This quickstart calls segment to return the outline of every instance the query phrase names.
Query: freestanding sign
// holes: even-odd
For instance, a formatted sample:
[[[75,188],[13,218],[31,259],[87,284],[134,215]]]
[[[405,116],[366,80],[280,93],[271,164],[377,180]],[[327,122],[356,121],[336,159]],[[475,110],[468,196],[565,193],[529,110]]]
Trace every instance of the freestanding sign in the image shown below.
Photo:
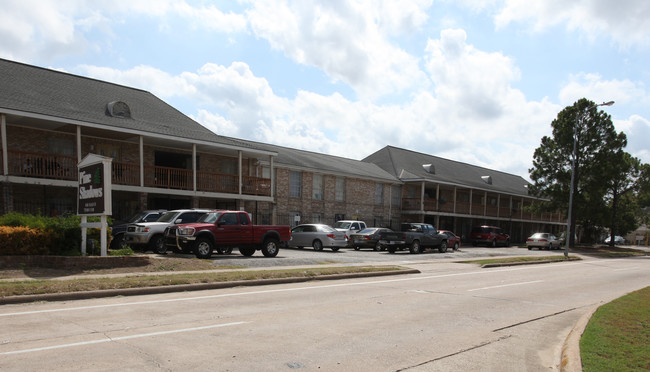
[[[112,160],[111,158],[89,153],[78,165],[79,175],[77,214],[81,216],[82,247],[81,248],[82,255],[86,255],[86,248],[87,228],[101,228],[101,256],[107,256],[107,216],[112,215],[111,168]],[[87,216],[101,216],[101,223],[87,223]]]

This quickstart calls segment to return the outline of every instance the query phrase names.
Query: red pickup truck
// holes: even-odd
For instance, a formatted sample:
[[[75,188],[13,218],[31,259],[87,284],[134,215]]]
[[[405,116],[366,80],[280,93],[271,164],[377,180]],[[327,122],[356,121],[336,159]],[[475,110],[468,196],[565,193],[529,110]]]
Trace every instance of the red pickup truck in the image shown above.
[[[220,253],[230,253],[233,247],[237,247],[244,256],[252,256],[256,250],[261,250],[265,257],[274,257],[278,255],[280,243],[290,241],[290,226],[272,225],[253,225],[249,214],[244,211],[233,211],[221,210],[207,213],[200,218],[196,223],[184,224],[168,227],[165,231],[165,244],[176,252],[193,252],[197,258],[210,258],[215,249]]]

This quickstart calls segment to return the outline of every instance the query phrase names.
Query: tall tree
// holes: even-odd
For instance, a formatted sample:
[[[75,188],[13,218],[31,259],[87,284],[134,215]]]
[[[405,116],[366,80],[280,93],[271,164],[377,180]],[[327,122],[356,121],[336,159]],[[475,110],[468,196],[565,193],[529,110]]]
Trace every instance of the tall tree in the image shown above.
[[[604,200],[606,204],[605,209],[606,213],[602,221],[603,225],[610,228],[610,246],[615,245],[615,235],[623,235],[637,227],[637,222],[636,218],[638,209],[638,205],[633,195],[635,190],[638,190],[641,167],[641,162],[622,150],[602,160],[607,177],[603,178],[605,189]]]
[[[562,110],[552,122],[552,137],[544,136],[539,147],[534,151],[533,166],[529,171],[533,184],[530,191],[535,195],[548,200],[545,207],[552,210],[568,211],[572,170],[572,159],[575,163],[573,172],[574,176],[573,203],[572,214],[570,223],[569,244],[574,245],[576,223],[589,222],[595,210],[602,210],[604,206],[603,198],[606,187],[604,179],[610,176],[606,171],[606,160],[626,147],[626,138],[624,133],[617,134],[609,115],[603,111],[593,102],[583,98]],[[575,140],[575,159],[574,156],[574,138]]]

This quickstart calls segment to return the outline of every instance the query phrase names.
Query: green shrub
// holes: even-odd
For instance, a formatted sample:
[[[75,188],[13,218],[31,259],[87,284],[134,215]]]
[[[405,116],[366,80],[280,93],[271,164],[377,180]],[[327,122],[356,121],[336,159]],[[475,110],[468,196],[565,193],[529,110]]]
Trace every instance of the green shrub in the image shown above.
[[[5,255],[25,255],[48,254],[48,247],[51,243],[51,234],[41,229],[18,226],[0,226],[0,240],[3,244],[0,244],[0,254]]]
[[[81,254],[81,230],[80,225],[81,221],[81,217],[75,215],[50,217],[12,212],[4,215],[0,217],[0,226],[26,227],[43,231],[45,234],[50,236],[46,251],[37,250],[38,253],[23,253],[26,254],[36,254],[65,255],[72,256]],[[93,239],[100,242],[100,229],[88,229],[87,240]],[[100,222],[100,217],[89,217],[87,222]],[[110,242],[110,228],[107,233],[107,242]],[[11,253],[0,252],[6,255]]]

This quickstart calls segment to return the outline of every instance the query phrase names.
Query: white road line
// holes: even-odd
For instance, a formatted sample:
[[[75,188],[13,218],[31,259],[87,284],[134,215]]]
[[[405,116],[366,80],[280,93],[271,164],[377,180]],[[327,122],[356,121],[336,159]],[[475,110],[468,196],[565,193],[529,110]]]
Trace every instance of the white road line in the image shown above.
[[[378,280],[365,282],[353,282],[332,284],[317,286],[310,286],[290,288],[272,289],[261,290],[246,292],[230,293],[182,298],[119,303],[54,309],[17,312],[0,314],[0,318],[13,316],[72,311],[109,308],[123,306],[133,306],[149,304],[191,301],[216,298],[243,296],[284,292],[307,290],[314,290],[338,287],[357,286],[361,286],[409,281],[435,279],[447,277],[477,275],[486,275],[495,273],[528,270],[540,270],[548,268],[548,265],[522,265],[524,266],[511,267],[499,269],[484,269],[480,271],[423,276],[412,276],[393,279]],[[589,264],[589,262],[574,261],[570,263],[563,263],[562,267]],[[612,260],[604,260],[598,262],[600,263]]]
[[[495,286],[486,287],[471,289],[467,290],[468,292],[475,291],[490,289],[506,287],[522,285],[538,283],[543,282],[543,280],[539,280],[535,281],[523,282],[507,284]]]
[[[195,331],[238,325],[244,324],[250,322],[233,322],[231,323],[221,324],[199,327],[190,328],[166,331],[155,332],[143,334],[139,334],[119,337],[73,343],[50,346],[46,347],[27,349],[0,353],[0,355],[9,355],[27,353],[50,350],[65,348],[111,342],[148,337]]]

